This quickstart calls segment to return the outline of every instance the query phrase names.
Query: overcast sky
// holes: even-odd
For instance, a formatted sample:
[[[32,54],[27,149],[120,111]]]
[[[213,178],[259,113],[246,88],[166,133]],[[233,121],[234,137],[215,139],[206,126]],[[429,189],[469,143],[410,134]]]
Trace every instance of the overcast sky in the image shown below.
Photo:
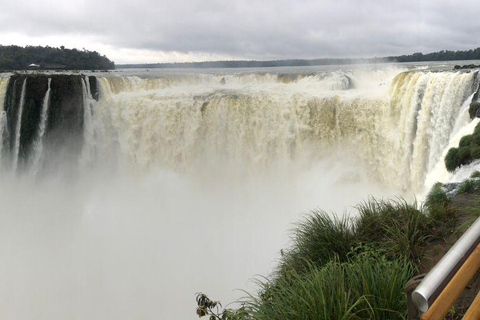
[[[261,60],[299,58],[351,57],[356,58],[438,51],[443,49],[462,50],[480,47],[480,2],[476,0],[451,1],[439,0],[371,0],[155,0],[0,0],[0,44],[65,46],[71,48],[94,50],[106,55],[117,63],[172,62],[234,59],[257,59]]]

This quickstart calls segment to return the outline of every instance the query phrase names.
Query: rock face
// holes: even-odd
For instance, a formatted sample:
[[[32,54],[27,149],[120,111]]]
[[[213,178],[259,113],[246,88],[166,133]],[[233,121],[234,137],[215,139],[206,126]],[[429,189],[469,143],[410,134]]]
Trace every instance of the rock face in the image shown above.
[[[11,159],[18,158],[18,163],[20,167],[28,161],[38,140],[43,106],[48,99],[48,107],[46,114],[44,137],[42,141],[44,148],[49,149],[62,157],[77,157],[83,143],[83,109],[86,89],[84,89],[86,85],[90,86],[92,96],[98,98],[97,84],[95,77],[87,77],[80,75],[16,74],[10,77],[3,107],[6,115],[5,127],[2,138],[2,157],[7,157]],[[50,91],[48,91],[48,83],[50,79]]]

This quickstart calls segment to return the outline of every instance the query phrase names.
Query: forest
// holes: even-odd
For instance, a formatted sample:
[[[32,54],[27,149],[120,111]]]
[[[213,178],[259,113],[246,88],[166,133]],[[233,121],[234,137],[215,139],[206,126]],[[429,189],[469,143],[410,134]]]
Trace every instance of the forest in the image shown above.
[[[228,68],[273,67],[298,66],[338,65],[365,63],[405,62],[438,61],[461,60],[480,60],[480,47],[473,50],[461,51],[452,51],[444,50],[437,52],[425,54],[421,53],[416,53],[408,55],[368,58],[354,59],[350,59],[346,58],[338,59],[327,58],[323,59],[294,59],[280,60],[260,61],[248,60],[240,61],[212,61],[196,62],[174,63],[131,64],[118,65],[119,68]]]
[[[0,45],[0,70],[6,71],[11,70],[23,70],[28,69],[31,64],[37,65],[36,69],[51,69],[74,70],[104,70],[115,69],[115,64],[105,56],[95,51],[91,51],[74,49],[68,49],[63,46],[59,48],[46,46],[47,47],[37,46],[28,46],[24,47],[12,45],[6,46]]]

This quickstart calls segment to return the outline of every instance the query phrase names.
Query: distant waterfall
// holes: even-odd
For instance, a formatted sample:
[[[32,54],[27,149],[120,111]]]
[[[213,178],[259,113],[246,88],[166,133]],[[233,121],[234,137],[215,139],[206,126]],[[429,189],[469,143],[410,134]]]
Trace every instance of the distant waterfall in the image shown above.
[[[25,103],[25,96],[26,90],[27,78],[25,78],[23,82],[21,93],[20,102],[19,108],[18,109],[16,125],[15,135],[14,154],[13,163],[13,167],[12,171],[15,172],[17,171],[19,154],[20,146],[21,131],[22,121],[23,110]]]
[[[0,106],[1,110],[0,115],[0,164],[2,163],[3,155],[3,146],[4,142],[3,141],[4,137],[8,134],[8,120],[7,115],[3,107],[5,99],[5,95],[9,80],[9,78],[0,77]]]
[[[313,159],[326,156],[331,146],[352,148],[371,168],[372,176],[381,181],[411,190],[422,190],[427,172],[435,166],[448,144],[450,136],[470,120],[465,117],[459,125],[462,105],[473,92],[476,74],[457,72],[405,72],[395,77],[388,88],[378,95],[379,87],[342,92],[345,79],[338,77],[339,84],[325,87],[326,77],[297,77],[285,84],[281,79],[264,76],[269,85],[261,86],[261,76],[252,79],[257,83],[256,87],[244,87],[240,78],[230,79],[231,86],[223,90],[215,89],[218,79],[207,78],[214,89],[205,92],[195,84],[183,85],[181,93],[169,88],[172,84],[163,79],[148,79],[113,77],[100,79],[102,94],[100,105],[103,115],[98,115],[97,125],[114,128],[107,133],[109,137],[98,137],[99,141],[117,141],[120,148],[114,151],[107,146],[99,147],[100,152],[118,152],[117,156],[142,167],[156,165],[185,169],[191,168],[200,159],[214,155],[238,167],[268,167],[280,161],[290,162],[309,153]],[[323,94],[312,93],[315,83]],[[364,82],[375,81],[364,77]]]
[[[40,122],[35,140],[33,146],[33,151],[32,172],[34,175],[37,174],[40,168],[42,158],[43,158],[44,145],[43,141],[46,130],[48,118],[48,114],[50,101],[51,83],[51,78],[48,78],[48,87],[44,97],[41,111]]]
[[[87,75],[82,81],[83,107],[83,121],[84,143],[80,160],[81,166],[86,166],[94,161],[95,151],[95,137],[93,121],[94,111],[93,109],[96,103],[96,102],[92,95],[89,83],[89,78]]]
[[[348,150],[348,154],[359,158],[369,170],[371,179],[418,193],[424,187],[426,176],[441,160],[452,136],[470,121],[463,105],[471,96],[478,84],[477,74],[472,72],[434,72],[416,71],[399,73],[397,69],[353,72],[327,72],[310,75],[252,74],[227,75],[185,74],[156,78],[148,78],[113,76],[99,78],[84,76],[52,76],[41,91],[40,80],[36,90],[42,93],[43,102],[32,147],[24,146],[30,153],[32,170],[37,172],[44,154],[54,161],[56,153],[48,154],[44,146],[48,141],[55,151],[61,141],[65,146],[75,145],[70,141],[79,141],[78,153],[68,161],[84,170],[92,166],[147,169],[155,167],[172,169],[182,172],[193,172],[199,169],[215,170],[219,167],[233,168],[241,174],[278,166],[303,165],[310,166],[319,160],[331,156],[335,150]],[[27,81],[25,76],[17,113],[13,151],[13,169],[17,170],[22,138],[22,115],[24,107]],[[55,106],[51,105],[51,95],[61,91],[64,99]],[[72,82],[63,89],[58,88],[66,81]],[[52,136],[45,139],[50,129]],[[36,114],[32,108],[28,114]]]

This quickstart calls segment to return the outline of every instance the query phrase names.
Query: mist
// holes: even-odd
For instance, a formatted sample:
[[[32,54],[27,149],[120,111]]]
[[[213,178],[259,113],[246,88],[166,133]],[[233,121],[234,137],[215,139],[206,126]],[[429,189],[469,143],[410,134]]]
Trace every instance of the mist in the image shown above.
[[[246,289],[255,294],[255,287],[251,279],[260,274],[266,275],[273,269],[280,250],[288,246],[288,230],[309,210],[317,207],[342,213],[370,193],[378,196],[395,194],[398,190],[382,189],[380,185],[371,183],[354,158],[333,161],[327,158],[306,169],[268,170],[261,174],[232,180],[210,173],[209,178],[204,175],[180,174],[170,170],[154,170],[135,174],[98,169],[73,181],[51,176],[35,179],[27,175],[3,179],[0,185],[0,265],[0,305],[4,319],[195,319],[195,292],[204,292],[227,303],[244,296],[243,292],[233,289]]]

